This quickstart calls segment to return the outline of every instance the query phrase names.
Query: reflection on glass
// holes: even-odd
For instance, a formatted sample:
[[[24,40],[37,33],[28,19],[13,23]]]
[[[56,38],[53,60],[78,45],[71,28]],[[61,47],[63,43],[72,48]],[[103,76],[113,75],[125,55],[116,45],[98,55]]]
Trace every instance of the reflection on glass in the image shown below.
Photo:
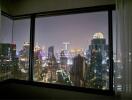
[[[6,17],[2,16],[1,17],[1,23],[0,38],[0,81],[3,80],[5,80],[13,77],[13,74],[12,74],[14,71],[13,66],[16,66],[15,61],[16,61],[15,58],[15,51],[16,45],[14,44],[12,44],[12,37],[11,39],[12,31],[12,27],[13,21],[10,19]]]
[[[72,86],[91,88],[102,89],[109,89],[109,67],[108,46],[108,27],[107,18],[108,20],[107,12],[97,12],[95,13],[86,13],[70,15],[55,16],[51,17],[46,17],[36,18],[36,27],[35,31],[36,31],[34,54],[34,80],[36,81],[48,83],[60,84]]]
[[[2,30],[0,36],[1,40],[0,38],[0,80],[3,80],[11,78],[21,79],[25,80],[28,79],[28,71],[29,55],[29,44],[23,42],[28,41],[29,41],[30,31],[29,32],[30,26],[30,21],[29,19],[19,20],[15,20],[13,23],[13,20],[7,17],[3,16],[2,17]]]
[[[15,20],[13,26],[13,41],[16,45],[16,57],[18,60],[17,65],[18,63],[18,66],[15,73],[14,78],[24,80],[28,80],[28,76],[29,76],[28,72],[29,66],[29,51],[30,43],[29,45],[30,33],[30,19],[22,19],[20,20]]]
[[[123,90],[122,78],[123,68],[121,60],[121,53],[120,49],[119,49],[121,44],[120,43],[118,39],[117,40],[116,26],[116,12],[114,11],[112,12],[113,16],[113,53],[114,67],[114,90],[118,92],[122,92]]]
[[[34,73],[33,75],[34,81],[37,81],[47,83],[61,84],[65,85],[81,87],[89,88],[104,89],[109,89],[109,59],[108,52],[109,54],[108,47],[108,25],[107,21],[108,19],[107,12],[97,12],[95,13],[83,13],[79,14],[67,15],[47,17],[36,18],[35,38],[34,57],[34,70],[33,68]],[[30,19],[16,20],[13,22],[11,19],[5,18],[2,24],[2,34],[0,34],[2,38],[0,41],[0,80],[11,78],[26,80],[28,79],[29,59],[29,50],[30,44],[29,46],[30,26]]]

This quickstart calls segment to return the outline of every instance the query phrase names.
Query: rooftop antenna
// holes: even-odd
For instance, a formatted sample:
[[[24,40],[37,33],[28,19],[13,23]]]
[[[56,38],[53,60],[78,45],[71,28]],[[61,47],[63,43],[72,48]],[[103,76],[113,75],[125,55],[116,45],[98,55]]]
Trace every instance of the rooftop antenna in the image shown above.
[[[65,46],[65,50],[68,50],[68,44],[69,46],[70,42],[63,42],[64,46]]]

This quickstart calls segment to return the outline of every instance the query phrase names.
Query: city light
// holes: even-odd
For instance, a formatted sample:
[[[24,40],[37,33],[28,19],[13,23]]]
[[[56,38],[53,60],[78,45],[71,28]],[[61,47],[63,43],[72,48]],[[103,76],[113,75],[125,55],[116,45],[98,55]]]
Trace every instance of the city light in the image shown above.
[[[104,37],[102,32],[98,32],[93,35],[93,39],[100,38],[98,39],[103,39]]]
[[[72,45],[72,42],[63,42],[62,45],[64,44],[64,48],[58,48],[57,52],[54,50],[55,46],[50,46],[48,47],[39,45],[39,43],[36,43],[34,47],[34,54],[33,61],[34,59],[33,74],[34,72],[33,77],[34,81],[36,81],[48,83],[60,84],[72,86],[95,88],[103,89],[104,90],[109,89],[108,83],[109,77],[109,62],[108,45],[106,44],[106,40],[101,32],[98,32],[94,34],[90,45],[87,46],[87,48],[72,48],[68,45]],[[1,58],[3,58],[4,60],[1,59],[1,63],[3,60],[7,65],[7,63],[12,62],[12,66],[14,66],[13,60],[14,61],[18,69],[15,69],[15,75],[20,77],[18,78],[21,79],[28,79],[29,61],[29,51],[30,45],[28,42],[24,42],[22,49],[18,51],[17,52],[15,48],[9,48],[7,53],[8,57],[7,56],[8,59],[4,59],[4,56],[1,53]],[[16,52],[14,52],[16,56],[12,57],[11,56],[13,51],[11,50],[13,50]],[[120,61],[116,60],[116,63],[120,63]],[[118,75],[118,79],[122,77]]]

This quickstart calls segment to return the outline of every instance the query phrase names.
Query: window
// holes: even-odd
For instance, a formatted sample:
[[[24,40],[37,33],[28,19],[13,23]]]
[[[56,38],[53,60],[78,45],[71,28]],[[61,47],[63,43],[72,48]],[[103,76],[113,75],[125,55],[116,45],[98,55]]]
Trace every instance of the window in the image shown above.
[[[34,80],[36,81],[48,83],[59,84],[81,87],[89,88],[104,89],[109,89],[109,64],[108,45],[109,47],[108,40],[108,12],[94,12],[92,13],[87,13],[75,14],[58,16],[44,17],[36,18],[35,40],[34,61]]]
[[[13,77],[12,72],[13,67],[12,64],[13,66],[12,59],[13,61],[12,56],[16,55],[14,53],[14,49],[15,45],[12,44],[12,28],[13,22],[10,18],[3,16],[1,16],[1,26],[0,41],[0,80],[5,80]]]
[[[26,80],[28,79],[28,69],[27,71],[29,64],[29,47],[30,27],[30,19],[14,20],[13,20],[10,18],[2,15],[2,21],[1,25],[2,27],[2,31],[0,35],[0,68],[0,80],[3,80],[12,78]]]
[[[114,8],[113,6],[109,9],[109,5],[108,8],[104,7],[95,9],[94,7],[81,9],[69,10],[41,13],[31,14],[31,16],[15,16],[14,20],[7,17],[4,18],[2,25],[1,44],[2,51],[0,51],[2,58],[3,56],[3,51],[8,51],[5,54],[12,60],[6,58],[6,65],[12,66],[10,71],[11,73],[11,78],[23,80],[32,80],[36,82],[47,83],[51,85],[56,85],[72,87],[85,89],[90,88],[98,90],[113,90],[113,74],[110,72],[113,71],[112,67],[112,59],[110,55],[112,54],[111,50],[114,51],[111,44],[112,42],[110,37],[112,33],[112,28],[109,27],[112,22],[113,21],[109,19],[112,18],[110,13]],[[0,64],[2,65],[4,61],[1,57]],[[7,64],[7,60],[10,60],[10,64]],[[113,33],[116,31],[114,29]],[[8,45],[4,47],[7,43]],[[3,72],[7,73],[8,71]],[[2,68],[6,68],[5,66]]]
[[[18,68],[16,68],[15,73],[14,78],[24,80],[28,80],[29,76],[28,78],[29,74],[28,76],[29,62],[29,53],[30,41],[29,43],[30,37],[30,19],[20,19],[18,20],[14,20],[13,29],[13,41],[15,45],[16,43],[16,53]]]

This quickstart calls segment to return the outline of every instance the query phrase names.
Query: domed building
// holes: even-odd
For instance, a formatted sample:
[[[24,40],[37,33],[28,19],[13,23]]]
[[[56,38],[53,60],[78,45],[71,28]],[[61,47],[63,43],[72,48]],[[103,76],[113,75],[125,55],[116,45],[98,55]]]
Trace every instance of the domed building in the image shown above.
[[[108,75],[109,75],[107,71],[109,69],[108,56],[108,45],[106,43],[106,39],[104,38],[104,34],[101,32],[97,32],[96,34],[95,32],[91,41],[91,45],[90,43],[88,52],[89,53],[88,58],[90,62],[89,66],[90,66],[89,72],[88,79],[90,83],[89,82],[89,87],[94,88],[104,89],[108,89]]]
[[[104,37],[103,33],[101,32],[96,32],[98,33],[94,33],[93,38],[94,39],[98,39],[96,38],[100,39],[103,39]]]

